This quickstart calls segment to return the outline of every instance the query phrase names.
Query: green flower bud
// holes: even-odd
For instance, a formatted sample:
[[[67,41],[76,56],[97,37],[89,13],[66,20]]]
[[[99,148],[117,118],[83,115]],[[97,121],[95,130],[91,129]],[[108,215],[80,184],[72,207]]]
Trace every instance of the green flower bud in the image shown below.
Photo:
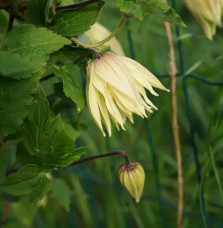
[[[128,164],[124,164],[119,168],[119,172],[118,175],[121,183],[128,191],[133,198],[135,198],[137,204],[139,202],[143,191],[145,179],[145,173],[143,168],[140,163],[136,162],[133,162]]]

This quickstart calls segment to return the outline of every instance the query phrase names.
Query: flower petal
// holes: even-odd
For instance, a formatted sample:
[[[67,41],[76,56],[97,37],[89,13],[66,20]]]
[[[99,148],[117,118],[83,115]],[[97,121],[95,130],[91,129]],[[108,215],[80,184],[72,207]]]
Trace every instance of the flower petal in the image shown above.
[[[90,65],[88,65],[88,70],[87,68],[88,74],[89,75],[91,76],[87,78],[87,88],[86,92],[87,96],[87,101],[89,108],[89,110],[95,122],[101,131],[102,131],[104,137],[105,136],[106,136],[103,130],[101,119],[101,117],[98,104],[98,98],[97,91],[93,84],[92,83],[92,79],[94,76],[94,68],[93,64],[90,63]]]
[[[145,80],[150,83],[150,85],[156,88],[158,88],[164,90],[169,91],[169,90],[165,88],[162,84],[153,74],[140,64],[133,60],[129,58],[121,56],[118,56],[119,59],[125,62],[125,63],[131,70],[135,72],[135,74],[132,74],[135,80],[144,83],[145,81]],[[142,85],[144,85],[143,83]]]

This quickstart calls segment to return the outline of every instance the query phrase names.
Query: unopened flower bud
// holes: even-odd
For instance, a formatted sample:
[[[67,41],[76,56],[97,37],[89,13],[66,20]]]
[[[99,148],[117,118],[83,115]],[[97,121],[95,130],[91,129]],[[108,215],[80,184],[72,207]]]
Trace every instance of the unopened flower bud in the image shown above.
[[[145,179],[145,173],[143,168],[140,163],[136,162],[134,162],[127,164],[123,164],[120,168],[118,173],[121,184],[125,187],[133,198],[135,198],[137,204],[139,202],[143,191]]]
[[[186,0],[187,7],[194,16],[199,23],[200,24],[209,40],[212,40],[213,36],[216,32],[216,27],[218,26],[222,27],[222,22],[221,17],[222,19],[222,13],[223,1],[221,0]]]
[[[103,40],[111,34],[111,33],[107,28],[100,24],[101,23],[96,22],[91,28],[91,29],[86,32],[89,38],[92,43],[97,43]],[[113,38],[109,40],[109,41],[98,47],[99,51],[102,51],[110,47],[111,51],[119,55],[124,56],[125,56],[125,54],[123,50],[121,45],[117,39],[118,38],[113,37]]]

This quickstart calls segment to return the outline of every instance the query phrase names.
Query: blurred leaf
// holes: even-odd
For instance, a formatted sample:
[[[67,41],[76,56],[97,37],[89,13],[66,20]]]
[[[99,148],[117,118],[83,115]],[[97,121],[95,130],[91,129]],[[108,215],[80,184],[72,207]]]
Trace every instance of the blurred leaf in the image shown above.
[[[8,24],[8,13],[4,10],[0,10],[0,42],[1,42],[7,32]]]
[[[19,56],[19,55],[8,52],[2,51],[0,51],[0,74],[5,77],[13,78],[14,79],[18,79],[30,77],[32,76],[31,73],[38,70],[38,66],[33,60],[32,62],[28,59],[24,57]]]
[[[167,21],[173,24],[178,24],[184,26],[186,26],[185,25],[178,14],[166,3],[159,0],[115,0],[117,5],[120,9],[121,12],[126,13],[131,13],[141,20],[145,17],[145,15],[149,13],[155,15],[155,16],[160,18],[165,21]]]
[[[27,10],[25,14],[25,21],[28,23],[40,26],[45,26],[45,10],[47,2],[47,0],[28,0],[27,3]]]
[[[33,99],[31,95],[35,92],[37,80],[36,77],[28,79],[18,81],[10,79],[4,79],[0,77],[0,129],[0,133],[4,135],[7,135],[15,132],[16,129],[20,126],[27,115],[28,111],[28,106],[31,105]]]
[[[196,61],[198,62],[194,63],[195,64],[191,66],[184,74],[184,75],[188,75],[193,72],[195,71],[201,66],[202,62],[203,61]]]
[[[17,228],[18,224],[18,220],[20,222],[21,228],[30,228],[33,226],[31,225],[34,217],[38,209],[37,204],[35,203],[31,203],[29,199],[29,195],[24,195],[26,196],[20,196],[18,202],[13,202],[11,205],[11,211],[15,217],[16,219],[16,223],[12,228],[16,226]],[[9,222],[10,221],[7,221],[7,225]]]
[[[63,81],[64,93],[65,93],[67,97],[70,97],[77,105],[79,113],[83,108],[85,104],[84,100],[83,91],[82,80],[80,70],[77,65],[70,64],[66,64],[66,65],[62,67],[58,70],[55,69],[54,71],[56,76],[61,77]]]
[[[68,123],[64,123],[63,127],[67,135],[70,137],[74,140],[81,134],[76,130],[69,124]]]
[[[71,198],[71,193],[69,188],[67,184],[62,179],[56,178],[52,178],[50,182],[51,184],[52,196],[56,198],[56,199],[62,207],[64,207],[67,212],[69,212],[70,208]]]
[[[69,45],[71,42],[67,39],[45,28],[36,27],[32,25],[22,25],[15,28],[7,34],[0,47],[0,50],[10,52],[14,54],[17,54],[22,57],[25,57],[31,61],[33,61],[40,66],[44,66],[49,58],[49,54],[60,49],[65,45]]]
[[[2,183],[4,181],[5,177],[5,175],[7,167],[7,155],[6,151],[2,148],[1,150],[0,148],[0,183]]]
[[[51,27],[50,28],[56,32],[64,36],[72,36],[76,35],[81,34],[90,29],[90,26],[94,24],[96,21],[96,19],[100,10],[104,4],[103,0],[102,2],[93,3],[89,5],[77,8],[78,9],[60,11],[56,14],[53,22]]]
[[[209,154],[211,162],[214,172],[216,180],[220,194],[222,202],[223,204],[223,189],[221,184],[221,180],[219,174],[215,163],[214,154],[212,148],[209,148]]]

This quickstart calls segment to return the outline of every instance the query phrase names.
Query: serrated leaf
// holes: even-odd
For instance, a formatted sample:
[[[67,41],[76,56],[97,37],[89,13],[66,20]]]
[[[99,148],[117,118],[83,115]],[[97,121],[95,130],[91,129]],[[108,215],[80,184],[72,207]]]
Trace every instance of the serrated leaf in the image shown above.
[[[7,34],[0,47],[0,50],[9,52],[15,54],[17,54],[22,57],[25,57],[31,61],[33,61],[40,66],[44,66],[49,58],[49,55],[63,47],[65,45],[69,45],[71,42],[67,39],[45,28],[36,27],[32,25],[22,25],[15,28]]]
[[[156,16],[160,18],[165,21],[167,21],[172,24],[178,24],[182,26],[186,26],[185,25],[180,16],[176,13],[174,9],[169,6],[166,2],[162,2],[157,0],[152,0],[148,1],[146,6],[147,12]]]
[[[154,15],[162,19],[163,20],[173,24],[178,24],[184,26],[186,26],[185,25],[180,17],[166,2],[162,2],[161,0],[114,0],[116,1],[116,5],[119,7],[121,12],[126,13],[130,13],[136,16],[138,19],[143,20],[144,17],[149,13]]]
[[[26,149],[31,155],[35,155],[44,156],[44,154],[47,154],[51,152],[51,141],[57,132],[57,131],[61,124],[61,120],[59,116],[58,116],[54,118],[50,118],[50,110],[48,102],[45,97],[44,93],[41,88],[39,88],[29,112],[27,120],[24,125],[24,139],[23,141]]]
[[[28,116],[27,120],[24,125],[23,134],[23,142],[27,151],[32,155],[40,157],[41,163],[41,167],[47,170],[52,169],[58,167],[66,167],[74,161],[78,160],[83,152],[83,148],[77,149],[74,148],[74,132],[67,128],[67,124],[63,123],[59,115],[55,117],[50,117],[50,110],[48,102],[45,97],[44,92],[40,88],[34,99],[34,101]],[[67,134],[72,133],[71,136]]]
[[[42,174],[39,174],[39,178],[38,185],[31,190],[33,191],[31,191],[29,199],[31,203],[34,203],[42,199],[44,195],[48,193],[50,189],[50,182],[49,180],[44,173],[40,173]]]
[[[37,77],[35,77],[28,79],[17,81],[17,80],[1,78],[0,76],[0,129],[0,133],[6,136],[7,135],[15,132],[16,129],[20,126],[27,115],[29,106],[31,105],[33,99],[32,95],[36,90]]]
[[[72,162],[79,160],[81,155],[85,152],[86,148],[85,147],[76,149],[74,147],[74,140],[70,137],[68,136],[64,130],[60,130],[52,141],[52,147],[51,145],[52,150],[52,154],[49,158],[53,167],[65,167],[69,166]]]
[[[50,182],[51,184],[52,196],[57,200],[59,204],[65,208],[67,212],[68,212],[70,208],[71,198],[71,193],[69,188],[67,184],[62,179],[56,178],[52,178]]]
[[[45,10],[47,2],[47,0],[28,0],[27,3],[27,10],[25,14],[25,21],[28,23],[40,26],[45,26]]]
[[[2,183],[4,181],[5,177],[5,175],[7,167],[7,154],[5,150],[4,149],[0,149],[0,183]]]
[[[62,67],[58,70],[54,70],[56,76],[62,78],[63,82],[64,94],[65,92],[66,96],[71,98],[77,105],[77,106],[79,113],[83,108],[85,104],[83,93],[82,79],[81,76],[80,70],[77,65],[70,64],[66,64],[66,65]]]
[[[135,15],[135,16],[141,20],[143,19],[147,12],[146,11],[146,1],[144,0],[115,0],[116,4],[120,9],[121,12],[126,13],[131,13]]]
[[[49,181],[45,174],[42,171],[39,166],[38,166],[34,164],[29,164],[19,169],[19,171],[15,174],[6,179],[4,183],[0,184],[0,191],[3,191],[17,196],[30,194],[29,195],[29,199],[30,203],[36,202],[41,199],[42,199],[43,195],[47,193],[49,190]]]
[[[39,176],[41,172],[41,171],[40,167],[36,165],[31,164],[23,167],[15,174],[6,179],[4,183],[0,184],[0,191],[2,191],[13,194],[14,195],[22,195],[29,194],[38,184],[39,180]]]
[[[96,19],[100,10],[104,4],[104,3],[105,2],[102,1],[95,3],[85,6],[77,8],[78,9],[60,11],[56,14],[52,25],[50,28],[56,32],[64,36],[72,36],[76,35],[81,34],[90,29],[90,25],[91,27],[96,21]]]
[[[31,73],[33,73],[38,70],[39,67],[32,61],[32,62],[28,59],[24,57],[19,56],[19,55],[8,52],[2,51],[0,51],[0,74],[5,77],[16,79],[26,78],[31,76]]]

